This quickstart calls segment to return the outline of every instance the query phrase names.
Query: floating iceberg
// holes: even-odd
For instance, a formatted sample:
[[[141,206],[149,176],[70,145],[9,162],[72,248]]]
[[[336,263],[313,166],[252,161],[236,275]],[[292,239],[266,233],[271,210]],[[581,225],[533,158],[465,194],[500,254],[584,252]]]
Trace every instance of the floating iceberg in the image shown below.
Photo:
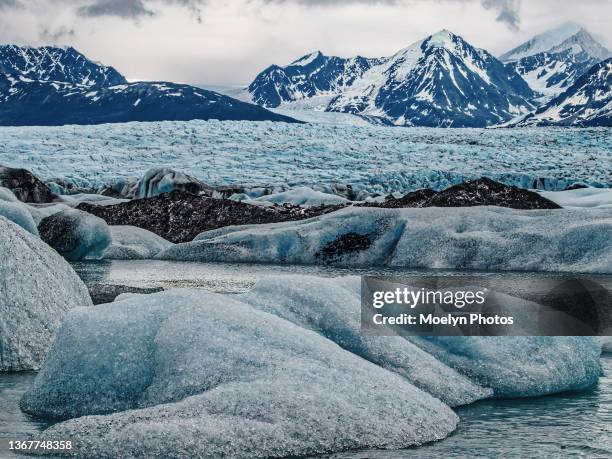
[[[451,406],[467,404],[492,395],[492,391],[476,384],[440,362],[409,341],[399,336],[368,336],[361,333],[361,316],[360,279],[356,277],[325,279],[309,276],[276,276],[261,279],[251,291],[240,296],[241,300],[259,309],[272,313],[300,326],[317,332],[336,343],[347,350],[402,376],[418,387]]]
[[[165,193],[176,191],[185,191],[196,194],[207,188],[204,184],[197,179],[181,172],[176,171],[168,167],[153,167],[145,172],[142,178],[136,184],[134,197],[137,199],[152,197]]]
[[[518,210],[494,207],[382,209],[352,207],[306,220],[272,224],[227,227],[203,233],[192,242],[175,245],[159,254],[157,258],[170,260],[310,264],[333,264],[345,266],[376,265],[396,267],[589,272],[612,273],[612,209],[576,210],[563,209],[551,210]]]
[[[312,206],[331,205],[346,204],[350,202],[349,200],[340,196],[316,191],[308,187],[298,187],[282,192],[263,196],[252,200],[256,203],[285,204],[285,203],[302,206]]]
[[[425,337],[411,339],[425,350],[450,366],[483,386],[492,388],[498,397],[521,397],[538,396],[558,392],[584,389],[594,385],[602,373],[599,361],[601,350],[601,344],[598,337]]]
[[[111,242],[111,234],[108,226],[104,220],[88,213],[74,209],[67,209],[44,218],[40,223],[38,227],[42,240],[55,249],[68,260],[73,261],[85,259],[100,259]]]
[[[0,371],[14,371],[38,369],[46,355],[65,315],[68,310],[78,306],[88,306],[92,304],[86,287],[66,261],[45,244],[13,223],[0,216],[0,286],[0,365]]]
[[[72,455],[83,457],[233,457],[237,458],[298,456],[362,448],[402,448],[444,438],[457,426],[458,418],[449,407],[412,385],[404,378],[350,353],[324,337],[276,316],[256,309],[236,297],[188,290],[174,290],[150,295],[127,295],[117,302],[88,309],[76,308],[66,319],[55,344],[33,386],[22,399],[21,407],[28,412],[63,418],[120,411],[113,414],[81,417],[57,424],[41,434],[46,440],[73,440]]]
[[[17,201],[13,202],[9,201],[10,197],[6,193],[5,195],[7,199],[2,199],[0,196],[0,216],[1,216],[15,223],[30,233],[37,236],[38,232],[37,226],[27,205]],[[0,189],[0,193],[4,190]]]
[[[158,253],[174,244],[147,230],[133,226],[121,225],[109,226],[112,240],[111,245],[104,251],[103,259],[118,259],[122,260],[135,259],[150,259],[155,257]]]

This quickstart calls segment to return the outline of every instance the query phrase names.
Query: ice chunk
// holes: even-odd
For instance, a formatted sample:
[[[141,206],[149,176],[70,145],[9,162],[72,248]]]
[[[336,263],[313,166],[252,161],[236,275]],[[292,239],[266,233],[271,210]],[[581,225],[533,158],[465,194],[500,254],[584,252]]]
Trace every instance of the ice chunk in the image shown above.
[[[22,399],[21,406],[28,412],[63,417],[128,410],[108,415],[82,417],[58,424],[42,433],[40,438],[72,440],[74,447],[70,454],[86,457],[104,455],[108,457],[142,456],[151,457],[289,457],[361,448],[400,448],[444,438],[455,428],[458,418],[446,405],[415,387],[405,379],[344,350],[328,339],[276,316],[258,310],[232,296],[184,290],[174,290],[145,296],[129,296],[117,302],[88,309],[78,308],[67,317],[56,342],[33,386]]]
[[[111,242],[111,234],[108,226],[104,220],[88,213],[74,209],[68,209],[54,214],[43,219],[38,226],[41,238],[68,260],[72,261],[86,259],[100,259]]]
[[[54,214],[71,208],[65,204],[57,203],[59,204],[51,204],[29,205],[28,209],[37,225],[45,218]]]
[[[174,244],[149,231],[141,228],[125,225],[117,225],[115,226],[110,226],[110,230],[112,239],[112,243],[106,250],[103,257],[106,259],[150,259],[154,257],[163,250]]]
[[[305,328],[315,331],[338,344],[345,349],[389,370],[399,374],[418,387],[452,406],[466,404],[492,395],[492,390],[481,387],[437,360],[410,342],[399,336],[391,336],[379,337],[362,335],[360,325],[360,278],[356,277],[325,279],[309,276],[276,276],[261,279],[251,291],[240,296],[241,300],[263,310],[274,314]]]
[[[130,201],[127,199],[120,199],[108,196],[98,194],[82,193],[71,195],[63,195],[59,199],[72,207],[76,207],[81,203],[87,203],[104,206],[109,205],[113,205],[122,203]]]
[[[13,202],[0,199],[0,216],[1,216],[15,223],[33,235],[38,235],[37,226],[28,208],[28,206],[18,201]]]
[[[464,208],[415,208],[401,209],[349,208],[306,220],[291,222],[261,225],[236,226],[215,230],[210,238],[205,232],[195,241],[176,245],[162,252],[157,258],[172,260],[310,264],[332,264],[348,266],[371,265],[423,268],[447,268],[499,270],[570,271],[612,273],[612,209],[577,210],[573,209],[538,210],[519,210],[485,206]]]
[[[19,201],[12,191],[9,189],[4,187],[0,187],[0,201],[11,202],[19,202]]]
[[[340,196],[316,191],[308,187],[298,187],[283,192],[267,195],[255,199],[252,201],[259,202],[277,204],[285,204],[285,203],[302,206],[312,206],[331,205],[346,204],[350,202],[349,200]]]
[[[0,367],[0,371],[11,371],[30,370],[39,368],[67,311],[74,307],[91,305],[91,300],[86,287],[66,261],[39,239],[31,235],[13,223],[0,216],[0,286]]]
[[[581,188],[577,189],[560,191],[540,191],[541,195],[565,208],[612,208],[612,189],[590,188]]]
[[[134,197],[137,199],[156,196],[160,194],[175,191],[185,191],[196,194],[207,188],[204,184],[197,179],[181,172],[178,172],[168,167],[153,167],[145,172],[143,176],[136,185],[136,193]]]
[[[601,352],[601,345],[598,337],[424,337],[411,340],[442,361],[484,386],[492,388],[498,397],[522,397],[537,396],[558,392],[584,389],[595,385],[602,372],[599,360]]]

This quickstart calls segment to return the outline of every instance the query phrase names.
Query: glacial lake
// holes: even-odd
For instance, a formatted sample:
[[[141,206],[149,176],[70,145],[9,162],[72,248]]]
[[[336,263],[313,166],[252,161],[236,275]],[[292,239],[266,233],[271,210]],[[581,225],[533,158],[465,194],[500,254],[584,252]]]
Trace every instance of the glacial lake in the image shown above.
[[[411,449],[387,451],[376,450],[354,451],[325,456],[326,459],[355,459],[450,458],[565,457],[604,458],[612,457],[612,354],[603,354],[602,363],[605,373],[597,386],[587,391],[557,394],[543,397],[523,399],[488,400],[461,407],[456,410],[461,419],[457,431],[442,441]],[[86,283],[118,284],[139,287],[177,287],[198,288],[229,293],[238,293],[247,290],[262,276],[271,274],[284,275],[288,274],[329,276],[356,275],[403,275],[432,274],[432,271],[398,270],[372,268],[356,269],[314,266],[238,264],[221,263],[209,264],[145,260],[147,261],[112,261],[75,263],[74,268]],[[26,457],[10,454],[7,448],[9,439],[23,439],[42,430],[51,424],[48,420],[34,418],[21,412],[18,405],[21,397],[35,379],[35,372],[0,373],[0,457]],[[475,274],[463,271],[435,271],[436,274],[456,275]],[[537,273],[512,273],[527,277],[536,277],[542,275]]]

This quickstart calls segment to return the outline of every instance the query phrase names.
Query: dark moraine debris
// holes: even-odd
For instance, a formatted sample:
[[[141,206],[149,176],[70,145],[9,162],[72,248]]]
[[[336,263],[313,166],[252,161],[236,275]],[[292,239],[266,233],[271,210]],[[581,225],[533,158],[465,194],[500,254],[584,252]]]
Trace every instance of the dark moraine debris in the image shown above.
[[[373,237],[370,235],[364,235],[353,232],[349,232],[340,236],[336,239],[332,241],[322,248],[321,251],[316,253],[316,258],[331,259],[337,258],[347,253],[359,252],[368,249],[371,245],[373,241]]]
[[[497,206],[518,209],[557,209],[562,207],[535,192],[503,184],[484,177],[479,179],[452,186],[439,192],[427,189],[419,190],[408,194],[400,198],[389,197],[383,202],[375,205],[379,207],[395,208],[406,207],[448,207]]]
[[[279,205],[268,207],[251,205],[226,199],[219,199],[203,196],[199,196],[180,191],[176,191],[150,198],[140,199],[115,205],[103,206],[81,203],[77,208],[102,218],[110,225],[131,225],[149,230],[174,243],[188,242],[202,232],[227,226],[236,225],[272,223],[306,219],[341,209],[342,205],[304,208],[290,205]]]
[[[57,197],[44,182],[43,182],[26,169],[12,168],[0,165],[0,186],[10,189],[20,201],[32,203],[49,203],[55,200]]]
[[[148,294],[156,293],[165,290],[160,287],[136,287],[118,284],[108,284],[94,283],[87,286],[93,303],[95,305],[110,303],[114,301],[118,296],[125,293]]]

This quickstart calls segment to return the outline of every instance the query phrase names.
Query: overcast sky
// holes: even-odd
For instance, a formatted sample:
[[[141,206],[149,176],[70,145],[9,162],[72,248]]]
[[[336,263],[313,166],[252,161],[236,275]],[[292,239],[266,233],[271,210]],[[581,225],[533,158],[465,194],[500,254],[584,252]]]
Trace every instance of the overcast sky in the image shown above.
[[[36,45],[46,44],[72,45],[90,58],[113,66],[130,79],[166,80],[202,84],[246,84],[260,71],[272,63],[284,65],[309,52],[320,49],[324,54],[346,56],[388,56],[415,41],[444,28],[459,34],[474,45],[499,54],[521,43],[535,34],[571,19],[581,24],[606,46],[612,48],[612,29],[609,23],[612,13],[612,0],[291,0],[0,0],[0,42]]]

